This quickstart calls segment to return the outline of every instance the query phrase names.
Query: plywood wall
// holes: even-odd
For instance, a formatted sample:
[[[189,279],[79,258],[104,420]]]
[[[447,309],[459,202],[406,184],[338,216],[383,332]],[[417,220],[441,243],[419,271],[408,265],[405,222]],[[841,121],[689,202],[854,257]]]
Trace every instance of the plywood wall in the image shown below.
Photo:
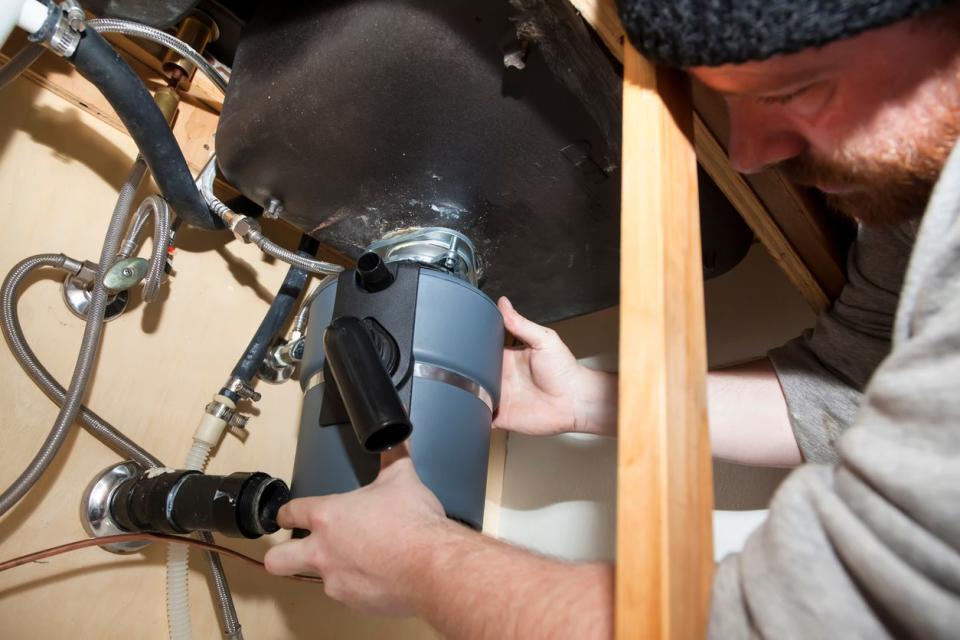
[[[165,461],[181,462],[202,409],[224,379],[258,323],[287,267],[266,262],[255,248],[238,244],[229,234],[181,233],[175,264],[177,273],[161,302],[148,308],[141,304],[108,327],[88,404]],[[128,137],[22,79],[0,94],[0,268],[3,274],[21,258],[40,252],[63,252],[74,257],[95,259],[119,185],[132,162],[135,150]],[[0,574],[0,635],[4,638],[165,638],[163,548],[157,546],[140,555],[118,557],[93,548]],[[326,598],[317,586],[289,582],[225,561],[246,638],[434,638],[422,622],[362,618]],[[91,476],[118,458],[86,433],[76,429],[38,488],[0,521],[0,557],[4,558],[84,537],[77,515],[80,494]],[[295,382],[276,387],[261,385],[263,396],[245,442],[229,436],[209,466],[212,473],[254,469],[289,478],[300,408],[300,392]],[[56,409],[23,374],[5,347],[0,349],[0,485],[7,486],[31,459],[56,416]],[[40,279],[21,300],[25,331],[39,357],[61,381],[69,379],[83,326],[62,304],[57,280]],[[201,562],[195,560],[190,593],[197,638],[218,638],[219,632]],[[271,541],[265,539],[237,544],[246,553],[261,557]],[[283,239],[290,245],[296,238],[288,233]]]

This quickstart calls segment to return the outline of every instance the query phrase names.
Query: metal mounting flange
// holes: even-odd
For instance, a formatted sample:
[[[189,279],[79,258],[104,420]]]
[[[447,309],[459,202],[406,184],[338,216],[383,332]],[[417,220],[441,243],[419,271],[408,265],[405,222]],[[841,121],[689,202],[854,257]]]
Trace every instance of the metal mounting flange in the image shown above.
[[[85,489],[80,504],[80,520],[85,531],[93,538],[128,533],[120,528],[111,517],[110,504],[115,490],[121,483],[142,473],[143,469],[133,461],[127,461],[105,469],[95,476]],[[127,554],[137,552],[152,543],[148,541],[131,541],[100,545],[104,550],[119,554]]]

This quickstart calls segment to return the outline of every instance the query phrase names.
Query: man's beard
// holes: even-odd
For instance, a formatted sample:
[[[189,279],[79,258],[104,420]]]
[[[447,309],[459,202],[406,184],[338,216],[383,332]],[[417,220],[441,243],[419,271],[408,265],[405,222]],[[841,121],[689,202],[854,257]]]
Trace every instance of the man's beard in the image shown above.
[[[831,159],[814,158],[806,154],[785,161],[777,165],[788,178],[801,185],[814,186],[839,185],[853,187],[850,192],[826,194],[827,202],[841,213],[861,222],[873,224],[893,224],[922,216],[934,186],[953,147],[960,135],[960,113],[954,109],[937,109],[935,115],[928,118],[926,128],[919,136],[888,142],[886,154],[869,154],[844,150]]]
[[[816,160],[804,156],[791,159],[781,165],[782,172],[794,182],[806,186],[827,185],[850,185],[854,190],[842,193],[825,193],[827,203],[839,212],[860,222],[872,224],[895,224],[905,220],[922,216],[942,165],[913,167],[882,165],[867,160],[854,165],[841,165],[836,163]]]

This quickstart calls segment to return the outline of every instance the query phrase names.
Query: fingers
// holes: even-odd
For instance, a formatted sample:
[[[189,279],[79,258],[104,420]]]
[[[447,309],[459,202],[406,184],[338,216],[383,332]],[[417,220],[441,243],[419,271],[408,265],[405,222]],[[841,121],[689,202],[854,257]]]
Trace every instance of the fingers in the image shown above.
[[[286,576],[312,572],[313,570],[308,560],[310,555],[307,539],[297,539],[278,544],[266,552],[264,559],[264,564],[268,572],[275,575]]]
[[[318,508],[320,503],[325,499],[322,497],[312,497],[310,498],[301,498],[292,500],[281,507],[277,516],[277,522],[283,529],[293,529],[295,528],[309,530],[311,529],[311,513],[314,509]]]
[[[506,297],[501,297],[498,301],[498,307],[503,315],[505,328],[514,336],[534,349],[540,349],[550,345],[557,339],[555,331],[532,322],[519,314]]]

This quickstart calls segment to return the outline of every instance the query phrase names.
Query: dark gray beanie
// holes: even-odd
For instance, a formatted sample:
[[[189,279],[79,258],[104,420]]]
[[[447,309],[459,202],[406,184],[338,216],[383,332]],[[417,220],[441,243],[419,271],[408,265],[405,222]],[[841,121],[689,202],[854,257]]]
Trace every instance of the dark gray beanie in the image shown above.
[[[777,54],[793,53],[809,47],[816,47],[875,28],[884,26],[946,4],[950,0],[618,0],[623,23],[633,45],[648,58],[660,63],[676,67],[709,66],[765,59]]]

